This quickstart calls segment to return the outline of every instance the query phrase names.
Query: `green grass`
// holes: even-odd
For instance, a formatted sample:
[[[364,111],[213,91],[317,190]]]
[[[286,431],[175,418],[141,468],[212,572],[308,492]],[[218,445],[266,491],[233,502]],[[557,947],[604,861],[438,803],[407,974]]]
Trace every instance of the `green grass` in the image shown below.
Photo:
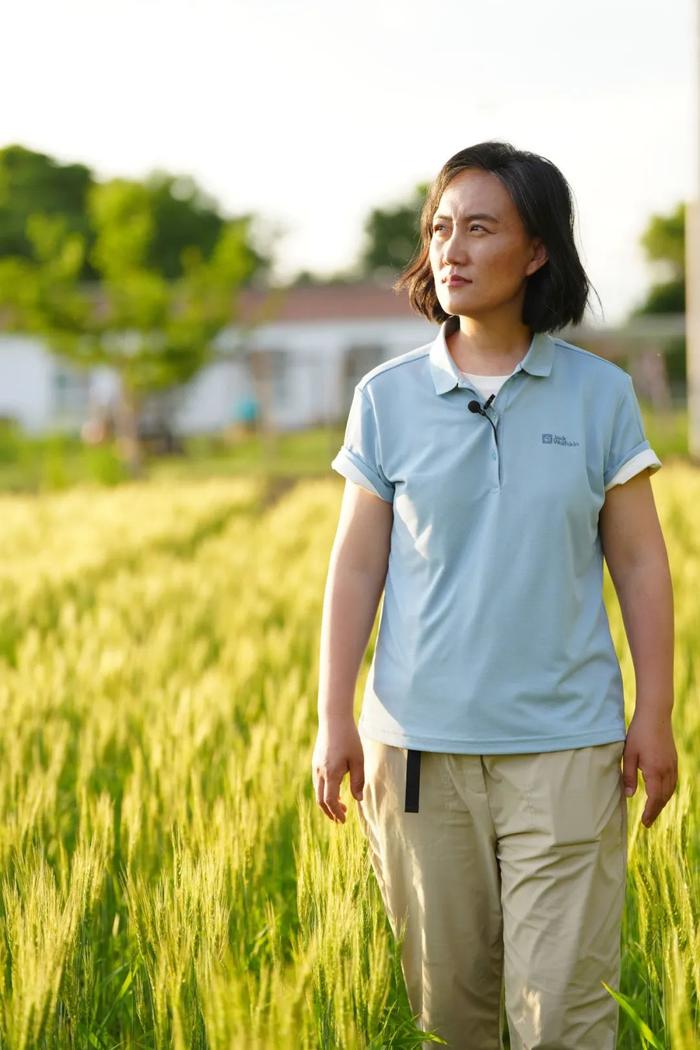
[[[645,432],[651,446],[663,462],[668,458],[688,457],[688,418],[686,409],[675,409],[668,413],[654,412],[642,403],[641,409]]]
[[[185,454],[176,456],[148,456],[146,462],[146,476],[156,479],[192,479],[218,476],[319,477],[333,475],[329,464],[343,441],[344,423],[333,426],[319,426],[265,437],[259,433],[228,438],[225,434],[192,436],[184,439]],[[83,482],[112,486],[129,479],[114,444],[95,447],[84,446],[77,436],[55,433],[36,437],[5,429],[0,431],[0,491],[29,492],[59,490]],[[663,462],[688,456],[687,412],[680,408],[662,416],[641,405],[648,440]]]
[[[311,778],[319,673],[318,636],[327,566],[340,504],[341,486],[330,477],[301,483],[268,502],[262,478],[168,482],[2,498],[0,582],[0,867],[0,1047],[10,1050],[231,1050],[417,1050],[423,1040],[411,1020],[397,953],[346,776],[340,790],[349,812],[346,825],[331,824],[316,804]],[[699,1045],[700,857],[696,796],[700,758],[700,709],[697,702],[700,470],[678,463],[659,473],[655,492],[673,573],[676,625],[674,733],[679,753],[679,788],[650,830],[640,825],[644,791],[630,800],[628,889],[623,925],[619,1050],[693,1050]],[[619,607],[605,572],[605,598],[623,676],[628,719],[634,695],[634,672]],[[375,641],[376,621],[355,690],[357,716]]]

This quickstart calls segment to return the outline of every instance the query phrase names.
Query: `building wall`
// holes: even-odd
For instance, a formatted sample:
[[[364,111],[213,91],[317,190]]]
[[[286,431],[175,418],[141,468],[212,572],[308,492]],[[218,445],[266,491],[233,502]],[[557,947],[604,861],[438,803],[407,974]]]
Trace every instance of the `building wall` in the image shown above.
[[[261,381],[254,376],[268,374],[266,390],[271,424],[282,430],[345,420],[356,381],[375,365],[431,341],[439,326],[417,317],[310,321],[288,321],[261,325],[244,338],[235,325],[223,331],[218,340],[218,357],[188,383],[162,401],[163,406],[173,406],[169,419],[179,434],[215,432],[233,423],[244,400],[260,396]],[[118,374],[104,366],[83,372],[51,354],[37,338],[3,332],[0,336],[0,415],[15,418],[28,432],[40,432],[54,428],[78,431],[94,406],[112,404],[118,396]],[[619,343],[620,334],[611,331],[596,339],[583,333],[561,336],[605,355]],[[634,378],[641,396],[647,395],[647,382],[640,357]]]
[[[53,411],[52,407],[55,396],[55,367],[52,357],[45,349],[41,341],[23,335],[5,334],[0,337],[0,416],[12,418],[28,431],[39,432],[46,428]]]
[[[239,346],[235,327],[223,332],[218,342],[222,354],[241,357],[267,351],[277,359],[272,369],[271,392],[271,411],[275,425],[281,428],[291,428],[341,419],[349,407],[353,386],[362,375],[376,364],[410,350],[435,337],[437,326],[418,317],[406,319],[400,318],[290,322],[262,325],[252,333],[244,346]],[[248,390],[254,392],[254,384],[249,381]]]

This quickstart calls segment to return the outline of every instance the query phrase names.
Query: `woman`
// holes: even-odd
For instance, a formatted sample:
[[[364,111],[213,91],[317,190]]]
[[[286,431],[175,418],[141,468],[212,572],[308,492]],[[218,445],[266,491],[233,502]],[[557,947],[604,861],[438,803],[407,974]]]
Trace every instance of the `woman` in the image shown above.
[[[441,325],[435,340],[374,367],[356,385],[343,445],[331,466],[347,479],[328,575],[322,623],[318,734],[311,765],[317,802],[329,819],[345,822],[339,787],[347,771],[393,932],[403,934],[402,965],[412,1010],[422,1028],[436,1031],[452,1049],[485,1050],[501,1047],[501,1009],[505,1006],[512,1048],[613,1050],[619,1021],[616,1004],[601,982],[618,988],[626,861],[626,795],[634,794],[640,769],[648,795],[641,822],[650,827],[676,787],[677,757],[671,728],[673,620],[671,575],[648,476],[662,465],[647,441],[630,376],[617,365],[549,334],[582,319],[590,286],[574,245],[571,194],[565,178],[549,160],[501,142],[484,142],[448,159],[428,193],[421,219],[422,248],[399,282],[417,311]],[[637,677],[635,714],[625,731],[622,680],[602,597],[603,554],[618,595]],[[379,631],[357,728],[353,716],[354,686],[382,591],[384,595]]]

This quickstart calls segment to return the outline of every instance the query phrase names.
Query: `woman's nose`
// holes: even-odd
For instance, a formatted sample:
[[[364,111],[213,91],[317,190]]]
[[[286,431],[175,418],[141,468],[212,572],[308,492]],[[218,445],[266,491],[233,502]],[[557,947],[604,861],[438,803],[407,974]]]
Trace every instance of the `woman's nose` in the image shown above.
[[[459,235],[454,231],[450,238],[445,241],[443,247],[443,258],[446,265],[463,263],[466,255],[465,243],[460,240]]]

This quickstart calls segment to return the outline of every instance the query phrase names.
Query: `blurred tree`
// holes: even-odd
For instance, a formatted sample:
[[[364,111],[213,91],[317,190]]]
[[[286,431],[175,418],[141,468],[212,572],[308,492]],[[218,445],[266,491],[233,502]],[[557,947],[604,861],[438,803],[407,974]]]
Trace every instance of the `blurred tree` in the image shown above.
[[[391,283],[412,259],[420,245],[420,215],[430,183],[425,182],[417,185],[411,197],[406,201],[392,206],[373,209],[366,218],[363,229],[364,243],[357,260],[347,269],[325,276],[306,270],[300,271],[289,284],[296,287],[319,285],[344,284],[369,280],[384,283]]]
[[[322,276],[309,270],[300,270],[289,282],[289,287],[311,287],[321,285],[327,283]]]
[[[356,265],[351,268],[329,273],[322,273],[305,270],[300,271],[283,286],[290,288],[341,286],[364,281],[366,277],[360,273]]]
[[[674,212],[667,216],[653,215],[641,239],[640,243],[645,250],[648,259],[653,262],[658,261],[668,265],[677,281],[682,282],[684,277],[685,213],[685,203],[679,203]]]
[[[167,277],[175,278],[183,273],[181,257],[184,250],[194,245],[200,248],[204,257],[208,258],[213,251],[226,221],[220,214],[216,201],[202,190],[190,176],[176,176],[157,170],[147,178],[145,185],[151,200],[154,233],[149,249],[149,265]],[[246,243],[246,251],[250,257],[250,275],[259,278],[268,274],[271,264],[271,256],[257,252],[251,243]],[[238,222],[252,224],[255,218],[250,214],[238,216]]]
[[[422,183],[417,186],[409,200],[392,207],[376,208],[371,211],[364,224],[365,244],[360,254],[359,269],[364,276],[379,280],[393,280],[412,258],[420,246],[420,215],[428,188],[428,183]]]
[[[212,355],[215,336],[230,322],[235,311],[235,293],[253,274],[258,261],[249,244],[249,218],[223,221],[207,258],[198,244],[180,248],[181,275],[170,280],[151,264],[156,227],[152,189],[138,182],[118,179],[89,186],[87,208],[93,247],[88,249],[88,237],[71,227],[66,216],[37,213],[27,219],[26,234],[32,249],[28,258],[17,255],[0,258],[0,308],[5,326],[41,334],[53,351],[81,366],[107,365],[119,374],[122,392],[116,423],[119,447],[133,474],[141,473],[141,451],[138,436],[139,409],[146,394],[188,381]],[[81,281],[87,254],[99,280],[92,282]]]
[[[679,203],[670,215],[653,215],[640,239],[640,244],[644,250],[648,261],[653,264],[665,279],[652,284],[641,304],[631,311],[631,316],[665,313],[685,313],[685,203]],[[686,340],[682,335],[665,341],[664,354],[668,377],[673,381],[686,383]]]
[[[82,164],[62,165],[46,154],[30,150],[20,145],[11,145],[0,149],[0,256],[9,255],[26,258],[31,256],[32,248],[26,227],[28,218],[36,212],[63,216],[68,230],[81,233],[85,238],[89,238],[89,222],[86,207],[87,193],[94,181],[90,170]]]
[[[88,197],[91,190],[98,183],[90,169],[81,164],[62,164],[48,155],[17,145],[0,148],[0,257],[9,255],[28,259],[32,257],[33,247],[28,232],[28,223],[32,215],[62,216],[67,231],[81,233],[85,246],[80,276],[81,280],[96,280],[100,275],[91,262],[96,236],[88,211]],[[154,171],[144,180],[144,188],[150,200],[152,235],[148,248],[147,266],[168,278],[183,276],[182,251],[192,246],[198,247],[205,259],[210,256],[226,222],[215,199],[204,192],[190,176]],[[258,278],[267,274],[271,265],[270,255],[258,252],[249,242],[246,249],[251,259],[250,276]],[[254,223],[253,215],[241,215],[237,221]]]

